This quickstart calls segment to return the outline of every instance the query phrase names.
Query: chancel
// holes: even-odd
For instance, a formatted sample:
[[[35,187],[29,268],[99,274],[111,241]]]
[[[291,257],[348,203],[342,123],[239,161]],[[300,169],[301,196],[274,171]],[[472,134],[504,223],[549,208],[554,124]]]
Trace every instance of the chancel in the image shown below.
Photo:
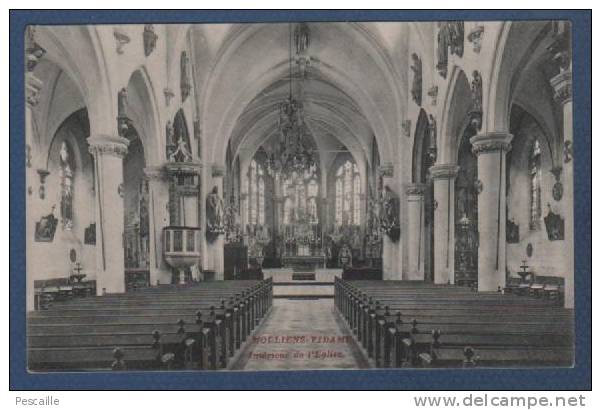
[[[454,22],[302,22],[259,24],[176,24],[29,26],[25,32],[28,362],[30,371],[112,370],[253,370],[391,367],[490,367],[571,366],[574,359],[574,240],[571,28],[564,21]]]

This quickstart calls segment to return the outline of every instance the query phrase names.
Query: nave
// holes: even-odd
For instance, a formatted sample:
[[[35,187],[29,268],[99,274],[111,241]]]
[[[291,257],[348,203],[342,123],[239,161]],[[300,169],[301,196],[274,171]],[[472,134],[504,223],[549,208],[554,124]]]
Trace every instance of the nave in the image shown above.
[[[167,24],[31,26],[26,30],[26,282],[30,368],[34,370],[178,369],[217,370],[233,367],[295,367],[294,361],[266,363],[261,346],[253,346],[253,336],[318,331],[335,338],[351,335],[356,349],[343,345],[341,367],[444,367],[570,365],[573,358],[573,311],[575,298],[571,23],[567,21],[453,21],[433,22],[292,22],[272,24]],[[336,367],[336,350],[325,346],[326,365]]]
[[[57,302],[44,311],[31,313],[28,319],[28,357],[30,370],[39,371],[77,370],[84,371],[116,370],[257,370],[350,369],[380,368],[515,367],[571,366],[573,362],[573,316],[570,310],[557,306],[557,301],[543,295],[496,292],[479,292],[455,285],[435,285],[422,282],[346,280],[336,276],[334,280],[334,296],[315,291],[327,283],[306,281],[296,287],[305,288],[303,293],[274,296],[274,278],[261,281],[219,281],[183,286],[166,286],[141,290],[130,294],[88,298],[82,301]]]

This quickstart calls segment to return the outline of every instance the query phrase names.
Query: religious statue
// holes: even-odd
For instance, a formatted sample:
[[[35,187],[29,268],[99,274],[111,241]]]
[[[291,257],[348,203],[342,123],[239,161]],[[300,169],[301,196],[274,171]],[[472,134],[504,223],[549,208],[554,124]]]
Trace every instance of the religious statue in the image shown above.
[[[176,145],[174,139],[174,128],[172,123],[169,119],[166,124],[166,155],[168,159],[176,148]]]
[[[431,114],[429,114],[428,132],[429,136],[429,141],[428,154],[432,163],[435,163],[437,158],[437,123],[435,117]]]
[[[122,88],[118,93],[118,117],[120,118],[127,117],[127,102],[128,94],[126,88]]]
[[[188,162],[192,160],[192,156],[189,149],[187,143],[181,135],[177,142],[177,147],[169,156],[169,162]]]
[[[480,130],[482,125],[482,114],[483,110],[482,101],[483,97],[482,84],[482,78],[480,74],[477,70],[473,70],[473,77],[471,87],[472,107],[469,113],[471,125],[478,130]]]
[[[189,60],[186,51],[182,51],[180,59],[180,90],[182,101],[183,103],[190,94],[191,86],[189,72]]]
[[[381,224],[381,228],[393,241],[397,240],[400,234],[398,200],[390,187],[386,185],[382,194],[381,211],[381,216],[380,220]]]
[[[437,39],[437,63],[436,67],[442,77],[446,78],[447,73],[448,61],[448,49],[450,42],[450,37],[449,28],[447,23],[438,23],[439,27]]]
[[[454,54],[460,57],[463,57],[464,39],[464,23],[461,21],[452,21],[450,22],[446,22],[438,23],[439,30],[437,40],[438,45],[437,52],[437,63],[436,67],[442,77],[446,79],[448,67],[448,53]]]
[[[413,65],[410,67],[414,74],[412,86],[411,91],[413,101],[419,106],[421,106],[422,100],[422,64],[421,60],[416,53],[412,53]]]
[[[310,31],[308,25],[305,23],[299,23],[296,27],[294,33],[294,40],[296,48],[296,54],[299,55],[305,54],[309,47],[310,41]]]
[[[214,186],[211,192],[207,197],[206,202],[206,210],[207,228],[208,232],[215,234],[219,234],[223,233],[224,229],[223,224],[223,219],[224,207],[222,198],[219,195],[217,186]]]
[[[158,37],[154,31],[154,26],[151,24],[144,25],[143,37],[144,53],[147,58],[155,48]]]
[[[473,77],[471,85],[472,103],[472,110],[482,111],[482,78],[480,74],[477,70],[473,70]]]
[[[450,50],[451,54],[457,55],[459,57],[463,57],[464,43],[464,25],[463,21],[452,21],[447,23],[449,27],[450,43]]]

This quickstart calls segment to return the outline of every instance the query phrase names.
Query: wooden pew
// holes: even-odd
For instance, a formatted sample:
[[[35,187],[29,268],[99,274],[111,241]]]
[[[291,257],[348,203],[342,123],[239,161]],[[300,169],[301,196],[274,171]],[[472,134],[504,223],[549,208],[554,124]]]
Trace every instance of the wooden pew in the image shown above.
[[[219,282],[181,288],[169,286],[141,290],[131,294],[111,295],[55,304],[50,310],[28,314],[28,359],[30,370],[40,370],[151,369],[192,368],[217,369],[225,367],[228,359],[242,343],[268,310],[272,302],[272,280],[258,281],[238,281],[230,287]]]
[[[347,282],[337,278],[335,286],[335,300],[336,306],[378,367],[417,366],[459,366],[477,362],[484,366],[511,365],[569,365],[573,359],[573,316],[570,312],[535,299],[526,299],[515,296],[509,297],[496,293],[474,293],[464,288],[417,283],[373,282],[364,281]],[[478,354],[468,359],[469,352],[475,350]],[[463,351],[468,345],[471,350]]]

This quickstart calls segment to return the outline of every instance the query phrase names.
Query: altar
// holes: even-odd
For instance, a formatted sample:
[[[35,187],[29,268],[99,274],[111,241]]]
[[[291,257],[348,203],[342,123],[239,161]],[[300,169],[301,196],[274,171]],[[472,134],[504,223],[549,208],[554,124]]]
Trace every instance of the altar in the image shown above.
[[[319,255],[285,255],[281,258],[282,264],[285,267],[295,268],[304,267],[311,268],[314,270],[317,268],[325,268],[326,259],[325,255],[321,254]]]

